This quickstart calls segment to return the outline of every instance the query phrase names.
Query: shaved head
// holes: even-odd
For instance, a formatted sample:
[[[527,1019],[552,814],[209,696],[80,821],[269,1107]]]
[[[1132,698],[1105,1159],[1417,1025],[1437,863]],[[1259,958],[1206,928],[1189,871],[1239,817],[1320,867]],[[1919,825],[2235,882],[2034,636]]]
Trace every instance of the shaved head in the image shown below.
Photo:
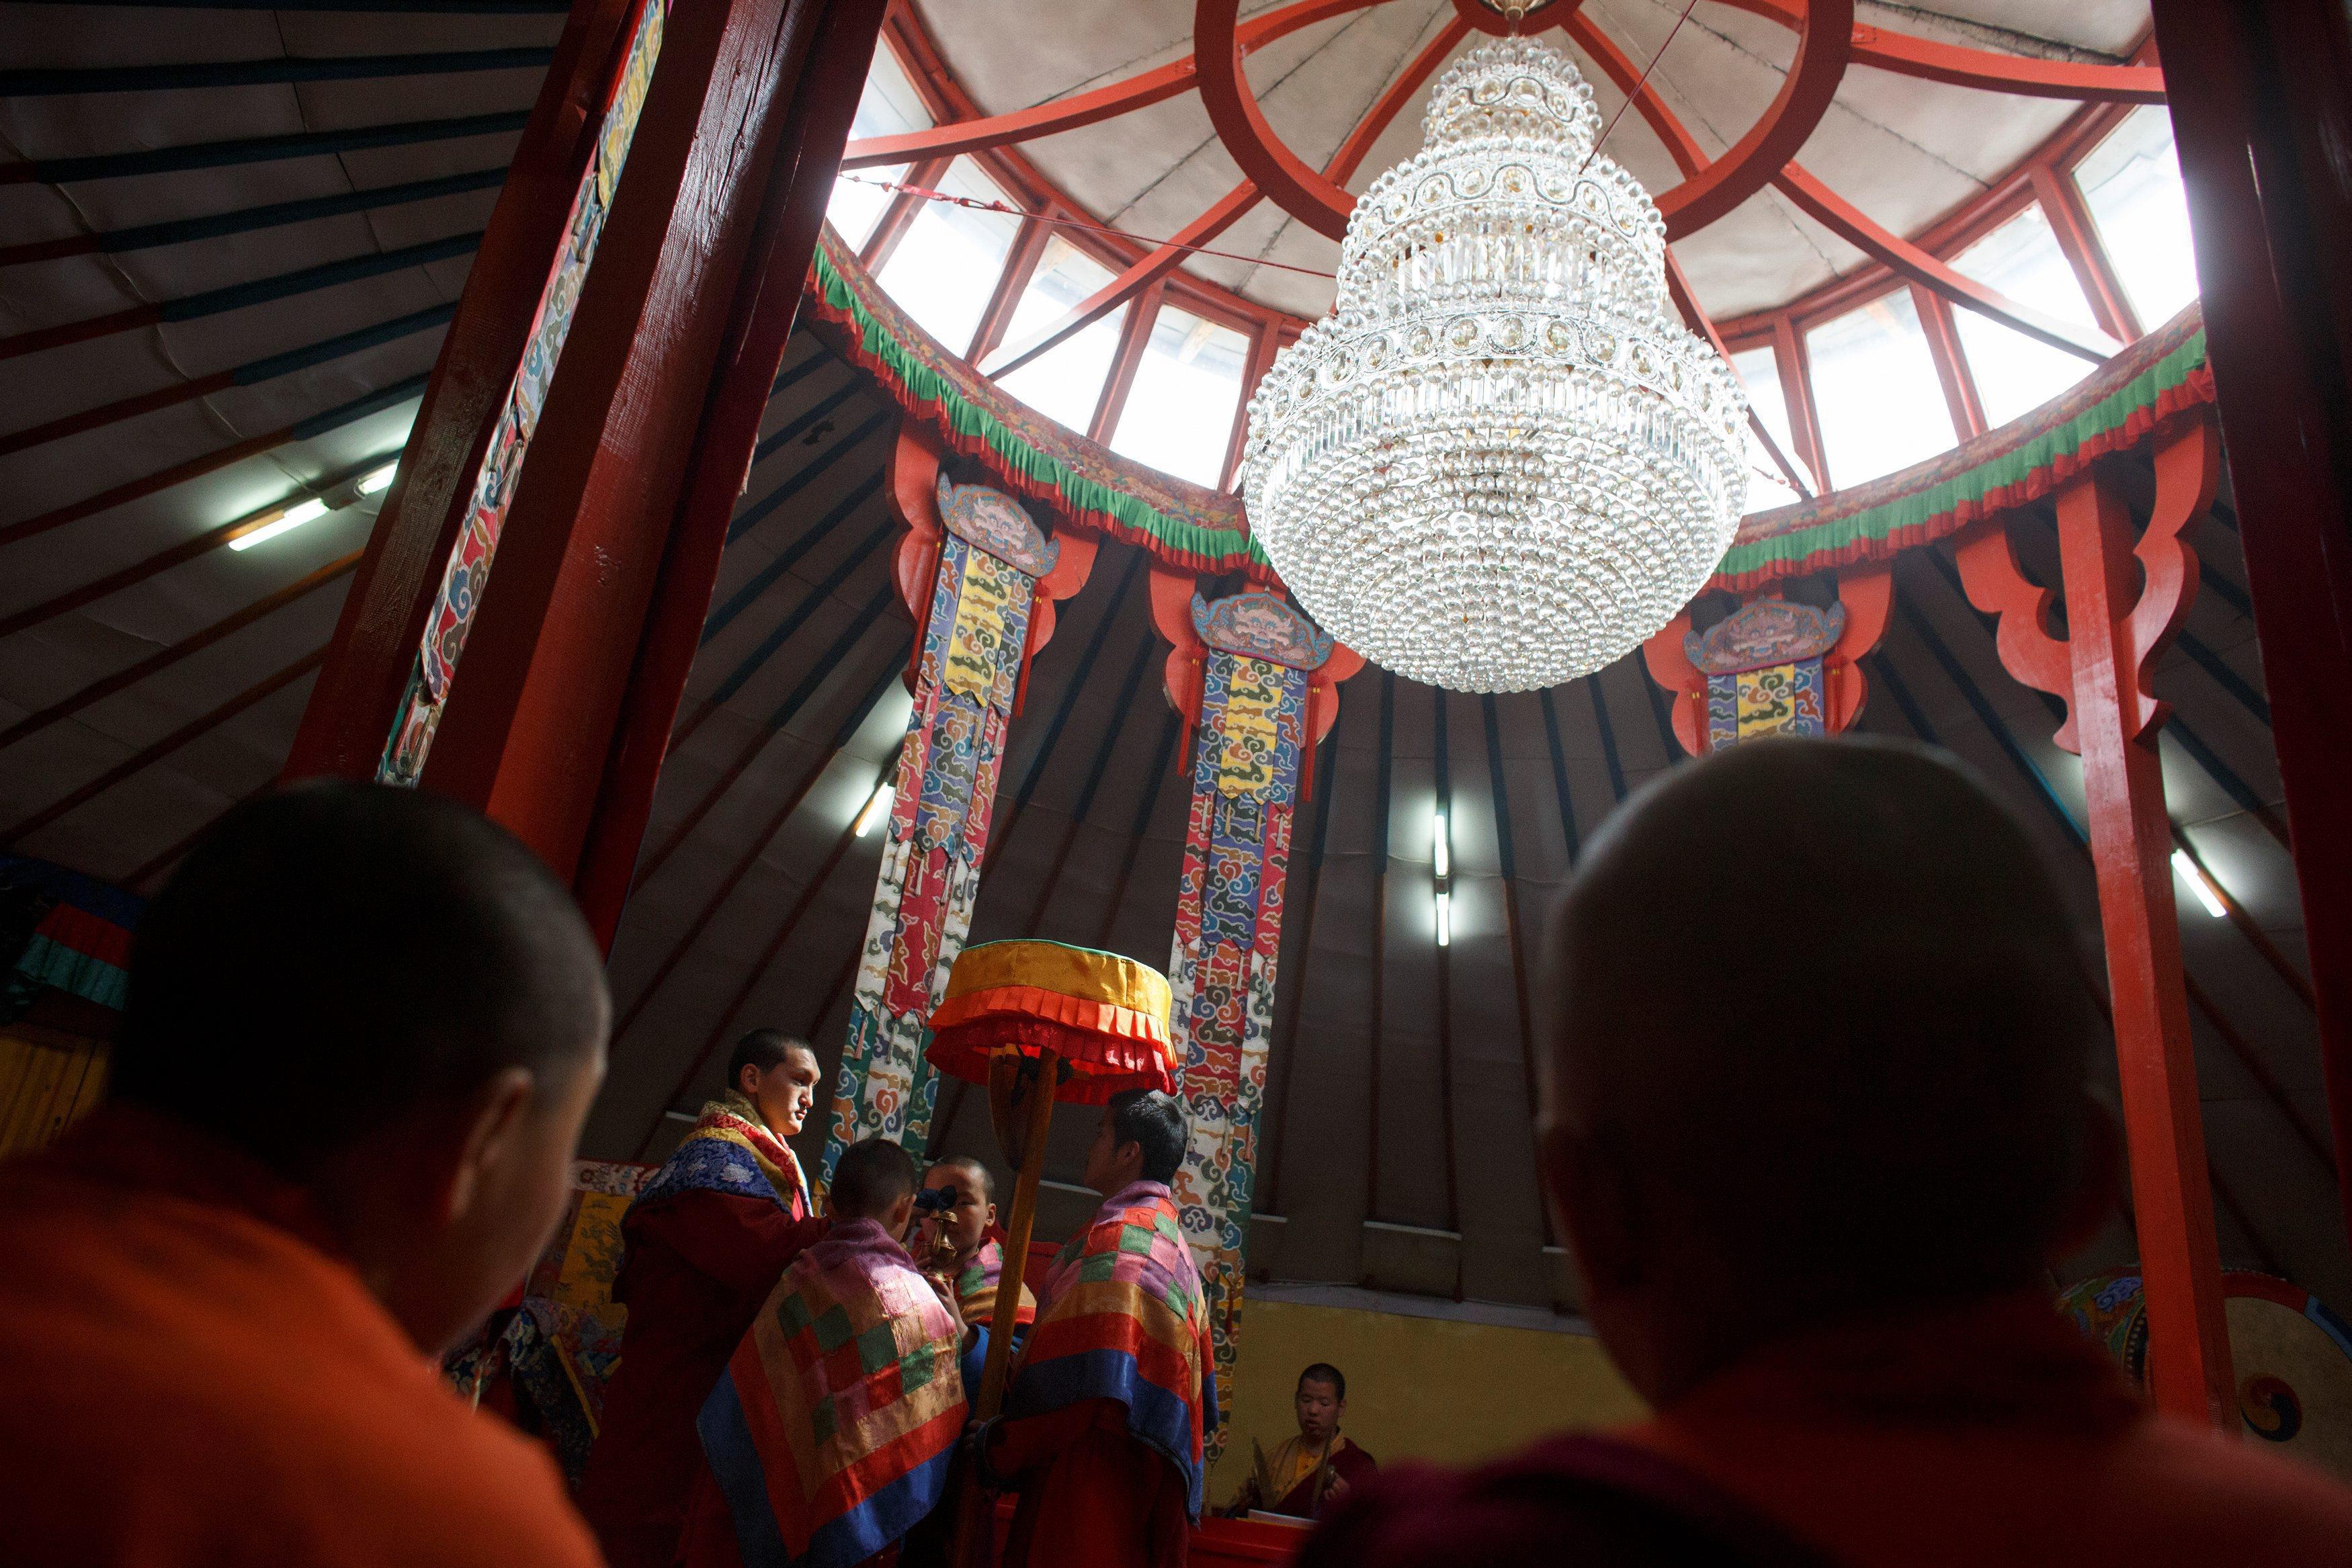
[[[463,806],[426,792],[321,779],[298,785],[234,809],[199,840],[147,912],[137,933],[111,1091],[224,1136],[280,1170],[298,1170],[431,1101],[457,1101],[505,1067],[526,1068],[544,1082],[586,1069],[598,1061],[609,1011],[599,947],[564,885],[512,834]]]
[[[570,1161],[604,1070],[609,1005],[598,944],[563,883],[515,836],[453,800],[380,785],[314,779],[232,809],[197,841],[145,914],[135,937],[111,1095],[212,1135],[307,1191],[368,1287],[428,1354],[455,1344],[522,1276],[553,1230],[570,1194]]]
[[[930,1171],[950,1171],[962,1176],[966,1180],[960,1186],[968,1186],[979,1194],[983,1203],[993,1203],[993,1179],[987,1168],[978,1158],[969,1155],[959,1155],[944,1157],[930,1166]]]
[[[2033,1281],[2079,1204],[2095,1116],[2082,1086],[2103,1025],[2080,971],[2074,926],[2049,875],[2021,827],[1967,768],[1945,754],[1902,742],[1843,738],[1751,743],[1675,770],[1630,800],[1591,843],[1554,925],[1551,954],[1560,1001],[1547,1085],[1547,1158],[1571,1233],[1589,1232],[1593,1291],[1645,1291],[1665,1280],[1731,1304],[1759,1333],[1895,1301],[1912,1304]]]

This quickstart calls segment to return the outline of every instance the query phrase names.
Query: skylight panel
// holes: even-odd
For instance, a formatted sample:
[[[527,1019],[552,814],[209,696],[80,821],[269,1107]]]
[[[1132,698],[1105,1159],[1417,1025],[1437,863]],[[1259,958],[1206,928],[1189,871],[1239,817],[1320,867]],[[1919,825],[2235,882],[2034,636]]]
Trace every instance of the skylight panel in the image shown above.
[[[2109,260],[2145,329],[2154,329],[2198,296],[2198,285],[2188,211],[2167,110],[2160,106],[2145,106],[2137,110],[2076,165],[2073,174],[2088,206]]]
[[[967,354],[1018,231],[1021,219],[1010,213],[977,210],[944,202],[926,201],[877,277],[879,284],[910,317],[953,353]],[[981,202],[1012,204],[1005,193],[968,158],[959,158],[940,180],[940,193]]]
[[[929,129],[933,122],[890,46],[886,41],[877,47],[849,133],[854,140]],[[892,196],[872,181],[899,183],[909,166],[903,163],[856,172],[856,177],[837,176],[827,207],[827,220],[851,248],[862,247],[873,233]]]
[[[1249,350],[1249,340],[1243,334],[1170,306],[1158,313],[1110,446],[1113,451],[1177,476],[1214,488],[1221,481]]]
[[[1049,237],[1011,319],[1003,340],[1005,349],[1018,349],[1035,334],[1048,329],[1068,312],[1110,282],[1114,274],[1057,233]]]
[[[1953,258],[1956,270],[2043,313],[2097,329],[2086,298],[2041,207],[2031,204]],[[2074,385],[2095,367],[2088,361],[2035,340],[1979,313],[1956,305],[1953,310],[1956,327],[1989,424],[1998,426],[2032,410]]]
[[[1003,389],[1057,422],[1083,433],[1088,428],[1118,345],[1126,309],[1124,306],[1028,364],[998,379]],[[1112,273],[1058,234],[1048,239],[1003,338],[1005,348],[1014,350],[1048,329],[1111,280]]]
[[[1748,489],[1742,515],[1793,505],[1802,498],[1787,483],[1778,465],[1751,428],[1746,432],[1746,448]]]
[[[1030,362],[997,380],[1000,387],[1045,415],[1076,431],[1085,434],[1090,425],[1117,350],[1129,306],[1124,305]]]
[[[1907,287],[1899,287],[1807,332],[1811,381],[1831,482],[1847,487],[1898,470],[1954,446],[1957,436],[1935,363]]]
[[[1777,356],[1772,346],[1767,345],[1733,353],[1730,361],[1743,382],[1752,408],[1789,461],[1802,469],[1779,373]],[[1746,511],[1753,512],[1788,505],[1801,498],[1786,483],[1778,465],[1751,429],[1746,439],[1751,472]]]

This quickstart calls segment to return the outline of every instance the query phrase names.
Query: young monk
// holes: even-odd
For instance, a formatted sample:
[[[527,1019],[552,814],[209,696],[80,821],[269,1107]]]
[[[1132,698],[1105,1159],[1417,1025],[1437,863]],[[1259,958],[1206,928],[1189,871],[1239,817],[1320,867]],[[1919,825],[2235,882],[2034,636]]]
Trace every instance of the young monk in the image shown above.
[[[1187,1131],[1181,1103],[1169,1094],[1130,1090],[1108,1103],[1087,1157],[1084,1180],[1107,1199],[1088,1226],[1065,1247],[1045,1275],[1037,1322],[1031,1331],[1001,1419],[983,1430],[979,1448],[987,1470],[1021,1489],[1005,1557],[1010,1568],[1169,1568],[1184,1561],[1189,1522],[1201,1515],[1204,1481],[1203,1438],[1217,1420],[1209,1324],[1198,1269],[1186,1245],[1170,1185],[1183,1157]]]
[[[1561,1437],[1467,1476],[1399,1466],[1354,1493],[1309,1543],[1301,1563],[1381,1567],[1508,1560],[1841,1563],[1849,1568],[1969,1568],[2110,1561],[2150,1568],[2352,1560],[2352,1492],[2228,1433],[2153,1413],[2054,1309],[2046,1270],[2084,1244],[2115,1201],[2118,1137],[2083,1086],[2092,1050],[2106,1048],[2066,908],[2019,824],[1951,758],[1910,745],[1848,738],[1747,745],[1675,770],[1639,794],[1588,846],[1552,939],[1559,1009],[1540,1129],[1541,1158],[1601,1339],[1656,1416],[1612,1440]],[[1802,952],[1763,983],[1733,956],[1758,942],[1759,910]]]
[[[732,1051],[722,1097],[705,1105],[694,1127],[627,1210],[622,1227],[626,1250],[613,1293],[627,1309],[620,1362],[605,1397],[601,1431],[581,1486],[581,1503],[614,1568],[668,1568],[676,1552],[693,1482],[703,1468],[694,1419],[759,1308],[789,1262],[818,1235],[805,1177],[786,1140],[799,1133],[814,1102],[820,1074],[812,1047],[771,1029],[747,1033]]]
[[[457,1398],[434,1364],[520,1279],[561,1218],[578,1132],[602,1078],[609,1010],[598,947],[565,888],[514,838],[452,801],[372,784],[310,783],[234,809],[196,844],[146,913],[136,941],[108,1103],[47,1152],[0,1169],[0,1558],[28,1564],[593,1568],[599,1559],[544,1450]]]
[[[1316,1363],[1302,1371],[1294,1394],[1298,1434],[1284,1440],[1270,1453],[1259,1452],[1252,1471],[1226,1511],[1236,1518],[1255,1510],[1308,1519],[1318,1518],[1355,1485],[1367,1481],[1378,1470],[1375,1458],[1339,1432],[1346,1406],[1345,1375],[1328,1363]]]
[[[956,1356],[961,1325],[952,1307],[901,1246],[913,1209],[917,1174],[911,1157],[895,1142],[875,1137],[843,1151],[830,1191],[831,1228],[785,1270],[699,1414],[699,1433],[732,1524],[731,1542],[698,1517],[685,1552],[688,1568],[843,1568],[866,1561],[895,1562],[898,1543],[940,1500],[968,1409]]]
[[[983,1337],[992,1329],[1003,1260],[1001,1244],[990,1234],[997,1222],[997,1208],[993,1199],[993,1179],[984,1165],[971,1156],[950,1156],[933,1165],[923,1180],[927,1191],[953,1186],[958,1196],[956,1203],[928,1227],[942,1250],[952,1254],[949,1266],[961,1318]],[[1016,1325],[1024,1328],[1035,1320],[1035,1296],[1024,1281],[1016,1311]]]

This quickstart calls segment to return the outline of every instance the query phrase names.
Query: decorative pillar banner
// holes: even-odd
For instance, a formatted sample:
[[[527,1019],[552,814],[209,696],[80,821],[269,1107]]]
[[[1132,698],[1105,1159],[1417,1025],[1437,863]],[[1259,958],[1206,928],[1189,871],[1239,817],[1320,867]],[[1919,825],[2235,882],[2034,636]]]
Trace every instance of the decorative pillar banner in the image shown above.
[[[379,781],[414,787],[420,779],[537,424],[631,146],[662,46],[667,0],[644,0],[626,56],[605,106],[603,130],[575,193],[563,238],[541,298],[523,351],[478,473],[459,536],[454,545],[380,764]]]
[[[1825,610],[1773,595],[1751,599],[1703,634],[1692,631],[1687,610],[1643,645],[1651,678],[1679,696],[1673,721],[1676,737],[1693,756],[1764,736],[1841,734],[1858,716],[1867,695],[1867,683],[1857,663],[1882,637],[1891,602],[1892,574],[1885,565],[1868,565],[1840,573],[1838,601]]]
[[[941,535],[918,513],[908,517],[915,531],[901,550],[902,574],[937,550],[913,684],[915,702],[895,777],[895,795],[836,1085],[822,1171],[826,1182],[847,1145],[878,1134],[919,1147],[928,1135],[938,1079],[923,1056],[929,1018],[966,938],[987,841],[1003,747],[1039,607],[1051,604],[1039,589],[1064,556],[1061,540],[1048,540],[1020,505],[991,487],[952,485],[942,475],[935,486]]]
[[[1708,750],[1764,736],[1829,734],[1822,659],[1843,633],[1846,616],[1843,603],[1822,609],[1769,598],[1745,605],[1705,633],[1685,632],[1685,654],[1705,677]]]
[[[1206,603],[1194,592],[1190,602],[1191,631],[1171,659],[1171,698],[1198,716],[1191,803],[1170,967],[1180,1090],[1191,1118],[1192,1143],[1175,1187],[1186,1237],[1196,1251],[1208,1295],[1221,1410],[1229,1410],[1254,1181],[1255,1125],[1265,1090],[1292,824],[1306,758],[1336,714],[1327,664],[1340,679],[1362,664],[1352,653],[1335,662],[1335,643],[1298,612],[1273,594],[1253,591]],[[1155,606],[1167,596],[1155,573]]]

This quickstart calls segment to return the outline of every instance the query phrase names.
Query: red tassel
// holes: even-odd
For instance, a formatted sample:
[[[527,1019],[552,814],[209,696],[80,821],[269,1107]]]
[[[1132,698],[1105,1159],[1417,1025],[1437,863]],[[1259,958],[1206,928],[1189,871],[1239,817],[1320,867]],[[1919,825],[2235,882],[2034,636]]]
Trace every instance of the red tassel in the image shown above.
[[[1017,719],[1023,711],[1033,656],[1028,632],[1029,627],[1024,626],[1024,639],[1020,657],[1020,666],[1011,716]],[[1037,591],[1033,587],[1030,623],[1033,627],[1040,599]]]

